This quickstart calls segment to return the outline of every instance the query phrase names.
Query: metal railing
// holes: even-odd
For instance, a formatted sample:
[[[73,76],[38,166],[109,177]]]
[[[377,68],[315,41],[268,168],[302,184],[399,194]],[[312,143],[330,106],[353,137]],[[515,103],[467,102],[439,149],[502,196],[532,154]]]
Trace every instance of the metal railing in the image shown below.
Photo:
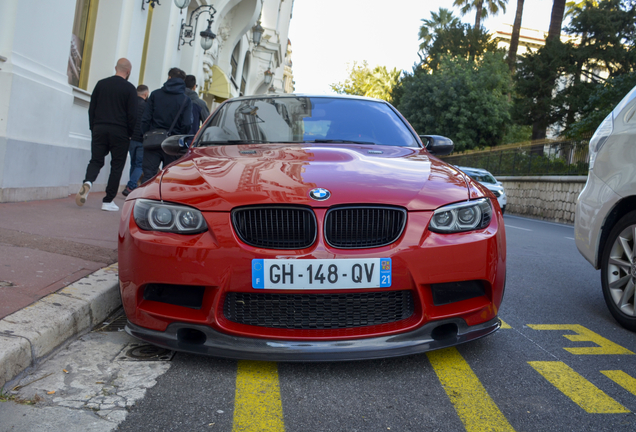
[[[458,166],[481,168],[486,169],[494,175],[505,176],[560,175],[587,175],[589,162],[588,149],[589,141],[585,140],[579,141],[564,141],[542,140],[528,143],[513,144],[458,154],[452,154],[441,158],[446,162]]]

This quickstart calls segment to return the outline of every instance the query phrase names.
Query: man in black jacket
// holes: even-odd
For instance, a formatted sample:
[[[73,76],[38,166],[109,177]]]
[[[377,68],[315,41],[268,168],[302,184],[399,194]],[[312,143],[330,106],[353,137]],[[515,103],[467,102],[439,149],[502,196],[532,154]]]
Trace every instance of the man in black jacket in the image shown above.
[[[168,74],[168,79],[161,89],[153,91],[147,101],[141,124],[142,135],[151,130],[160,129],[169,130],[176,117],[175,125],[170,135],[188,134],[192,123],[192,103],[189,97],[185,95],[185,72],[178,68],[171,68]],[[152,150],[144,149],[143,162],[143,170],[144,182],[155,176],[161,163],[164,167],[178,159],[178,156],[172,156],[167,154],[161,149]]]
[[[114,76],[100,80],[94,88],[89,106],[89,126],[92,133],[91,150],[91,159],[88,165],[84,181],[76,196],[76,204],[81,207],[86,201],[87,196],[103,165],[106,155],[111,154],[111,169],[106,188],[106,195],[103,199],[102,210],[109,211],[118,211],[119,207],[113,202],[118,190],[122,173],[126,160],[131,136],[136,122],[137,112],[137,94],[134,86],[128,82],[132,67],[130,62],[124,58],[120,58],[116,64]]]
[[[149,94],[149,88],[145,85],[139,85],[137,88],[138,103],[137,120],[130,142],[129,152],[131,161],[130,164],[129,180],[125,188],[121,193],[126,196],[137,187],[137,184],[142,174],[143,152],[143,136],[141,132],[141,122],[143,114],[145,110],[146,100]]]

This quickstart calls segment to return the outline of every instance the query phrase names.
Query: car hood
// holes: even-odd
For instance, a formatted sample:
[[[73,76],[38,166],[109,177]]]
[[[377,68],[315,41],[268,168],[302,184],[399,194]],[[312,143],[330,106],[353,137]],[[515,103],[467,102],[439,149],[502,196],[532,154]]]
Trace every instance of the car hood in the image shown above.
[[[161,181],[161,199],[190,205],[204,211],[229,211],[238,206],[266,204],[296,204],[320,207],[357,203],[397,205],[412,210],[432,210],[446,204],[484,196],[479,189],[468,187],[464,178],[457,169],[431,156],[424,149],[370,145],[263,144],[253,145],[216,146],[195,148],[164,172]],[[329,190],[332,196],[323,202],[309,198],[309,192],[317,187]]]

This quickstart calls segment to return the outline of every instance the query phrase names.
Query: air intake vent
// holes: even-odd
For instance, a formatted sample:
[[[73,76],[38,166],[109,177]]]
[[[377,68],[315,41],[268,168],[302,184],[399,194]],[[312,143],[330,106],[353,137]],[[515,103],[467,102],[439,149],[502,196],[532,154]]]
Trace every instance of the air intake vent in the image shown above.
[[[309,209],[298,207],[251,207],[234,210],[232,214],[233,226],[241,241],[251,246],[272,249],[302,249],[311,246],[316,238],[316,221],[314,213]]]
[[[396,241],[401,235],[405,225],[407,215],[406,210],[400,208],[380,207],[346,207],[333,209],[327,212],[325,224],[325,239],[329,245],[336,248],[353,249],[378,247],[387,245]]]
[[[273,328],[296,329],[342,329],[391,323],[409,318],[415,312],[411,290],[379,292],[336,294],[273,294],[230,292],[226,295],[224,303],[224,315],[230,321],[242,324]]]

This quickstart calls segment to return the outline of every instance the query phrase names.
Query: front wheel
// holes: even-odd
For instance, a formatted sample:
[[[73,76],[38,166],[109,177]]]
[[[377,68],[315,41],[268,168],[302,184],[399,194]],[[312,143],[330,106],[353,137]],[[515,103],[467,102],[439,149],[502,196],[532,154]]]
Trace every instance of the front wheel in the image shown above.
[[[635,245],[636,233],[636,210],[624,216],[612,229],[602,252],[601,271],[601,277],[603,293],[606,303],[612,315],[622,326],[632,331],[636,331],[635,285],[636,281],[636,249]]]

